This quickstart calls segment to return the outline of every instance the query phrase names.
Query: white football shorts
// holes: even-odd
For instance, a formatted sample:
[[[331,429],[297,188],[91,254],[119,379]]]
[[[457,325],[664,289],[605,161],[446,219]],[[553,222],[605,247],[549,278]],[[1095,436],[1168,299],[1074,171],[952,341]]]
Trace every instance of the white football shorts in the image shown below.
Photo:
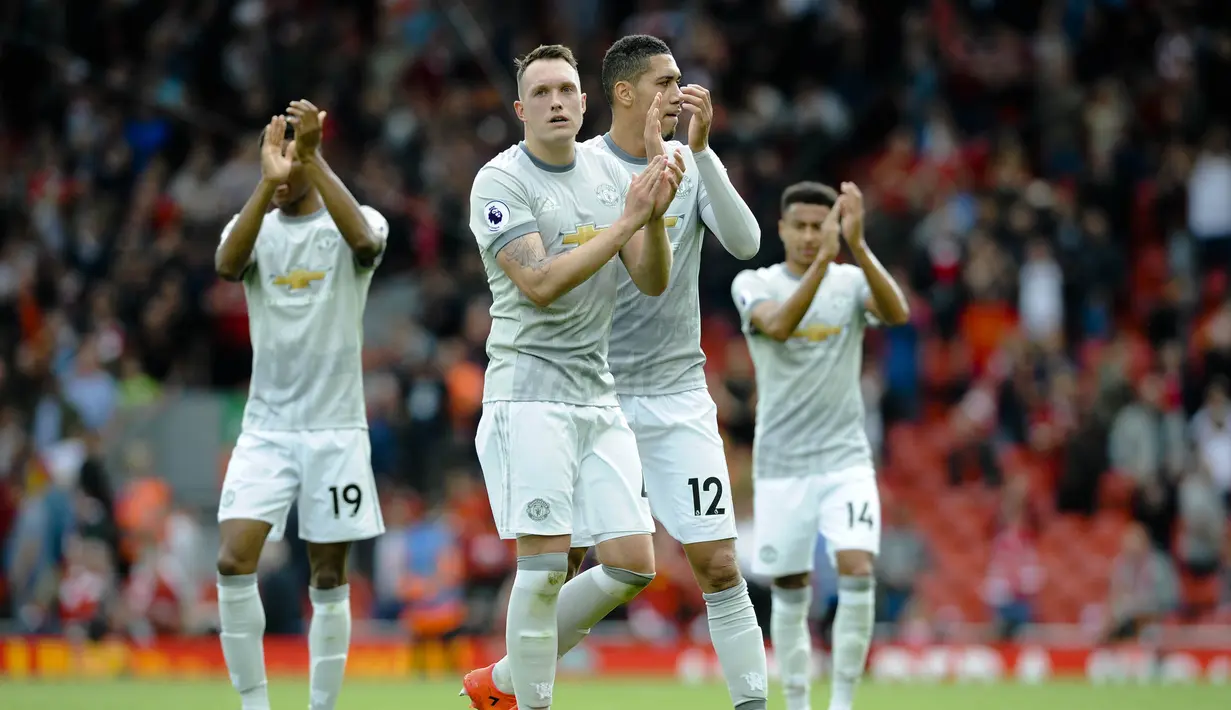
[[[753,571],[761,575],[779,577],[813,571],[817,531],[825,538],[827,552],[832,562],[837,551],[858,550],[879,554],[881,528],[880,501],[874,469],[866,465],[834,472],[787,478],[758,478],[754,480],[754,516],[756,557],[753,561]]]
[[[484,403],[475,443],[497,529],[503,540],[530,535],[544,536],[571,535],[576,531],[587,531],[600,541],[653,532],[654,526],[644,491],[635,438],[619,407],[583,406],[550,402],[497,401]]]
[[[706,390],[699,389],[675,394],[643,396],[623,395],[619,397],[620,406],[635,437],[652,514],[671,537],[684,544],[706,542],[736,538],[730,481],[723,442],[718,431],[716,406]],[[592,535],[574,533],[572,547],[589,547],[596,543]]]
[[[302,540],[317,543],[351,542],[380,536],[385,530],[372,467],[369,433],[366,429],[351,428],[296,431],[244,431],[238,439],[227,468],[221,495],[218,520],[247,519],[264,521],[274,526],[269,539],[282,539],[292,503],[299,501],[298,533]]]

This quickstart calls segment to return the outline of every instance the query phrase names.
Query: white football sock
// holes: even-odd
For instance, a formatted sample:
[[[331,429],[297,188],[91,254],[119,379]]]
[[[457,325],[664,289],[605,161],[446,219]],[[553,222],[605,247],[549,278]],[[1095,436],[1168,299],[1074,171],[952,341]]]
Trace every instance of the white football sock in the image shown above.
[[[263,650],[263,635],[265,631],[266,620],[258,589],[256,574],[229,576],[217,575],[218,603],[221,628],[220,641],[232,684],[240,694],[242,710],[270,710]]]
[[[350,640],[352,623],[349,594],[349,584],[326,590],[309,588],[313,612],[309,630],[310,674],[310,710],[334,710],[342,686]]]
[[[591,628],[619,606],[629,601],[653,581],[654,575],[647,575],[602,565],[590,569],[578,575],[564,585],[559,594],[557,613],[558,643],[557,654],[561,657],[583,640]],[[493,670],[493,684],[503,692],[511,694],[513,686],[508,655],[498,662]]]
[[[783,684],[787,710],[809,710],[812,660],[812,643],[808,622],[811,591],[809,587],[790,589],[773,586],[772,591],[771,624],[771,639]]]
[[[875,618],[875,600],[874,581],[872,577],[841,576],[839,580],[838,607],[833,626],[832,683],[830,710],[851,710],[855,689],[863,673],[874,628]]]
[[[747,582],[741,579],[738,585],[722,591],[704,594],[711,639],[719,660],[734,707],[738,710],[765,710],[767,705],[767,665],[763,635],[757,623],[754,609],[748,594]]]
[[[560,591],[567,575],[568,561],[567,553],[550,553],[519,558],[508,608],[506,627],[506,642],[513,687],[518,707],[524,710],[550,708],[556,670],[557,648],[557,609]]]

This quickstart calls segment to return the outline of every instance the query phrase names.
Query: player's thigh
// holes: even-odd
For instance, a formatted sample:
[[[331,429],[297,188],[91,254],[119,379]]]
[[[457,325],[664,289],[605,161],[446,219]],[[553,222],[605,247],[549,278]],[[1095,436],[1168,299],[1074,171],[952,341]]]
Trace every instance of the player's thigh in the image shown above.
[[[736,534],[730,481],[723,442],[718,431],[715,406],[705,389],[675,395],[637,398],[637,417],[629,421],[637,437],[637,445],[652,513],[674,539],[685,545],[734,538]]]
[[[300,435],[299,455],[304,472],[299,499],[299,533],[302,540],[313,543],[338,543],[369,539],[382,534],[385,529],[371,461],[370,435],[366,429],[328,429],[307,432]]]
[[[288,514],[299,490],[301,471],[293,449],[279,432],[242,432],[233,450],[224,477],[217,518],[220,523],[232,520],[255,520],[264,522],[273,527],[269,539],[280,539],[285,529]]]
[[[487,402],[484,406],[476,437],[476,448],[497,530],[503,539],[514,539],[521,536],[555,536],[572,534],[575,521],[574,488],[580,457],[577,406],[548,402]]]
[[[818,522],[820,509],[814,486],[814,476],[778,478],[757,477],[754,481],[754,532],[756,556],[752,562],[754,572],[775,578],[811,572],[814,566]]]
[[[641,466],[635,437],[619,407],[589,407],[587,411],[590,437],[581,459],[574,502],[580,520],[579,527],[597,545],[622,536],[653,533],[654,524],[644,490]]]
[[[874,470],[869,467],[858,467],[849,470],[827,474],[820,479],[820,531],[826,542],[827,553],[833,562],[840,551],[864,551],[875,555],[879,553],[881,526],[880,497]]]

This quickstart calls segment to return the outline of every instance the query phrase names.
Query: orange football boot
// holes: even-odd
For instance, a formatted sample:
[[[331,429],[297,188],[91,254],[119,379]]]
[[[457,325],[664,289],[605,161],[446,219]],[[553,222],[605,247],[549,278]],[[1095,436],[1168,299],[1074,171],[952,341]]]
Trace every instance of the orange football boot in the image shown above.
[[[515,696],[501,691],[496,687],[493,677],[494,664],[481,669],[474,670],[464,676],[463,689],[459,695],[467,695],[471,701],[471,708],[475,710],[518,710]]]

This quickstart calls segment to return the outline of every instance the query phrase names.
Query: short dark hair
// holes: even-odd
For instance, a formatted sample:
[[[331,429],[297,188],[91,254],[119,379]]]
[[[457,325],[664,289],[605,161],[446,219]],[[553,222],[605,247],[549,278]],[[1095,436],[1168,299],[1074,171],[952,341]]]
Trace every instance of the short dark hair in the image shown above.
[[[616,41],[607,51],[602,62],[601,77],[603,91],[609,103],[614,103],[614,86],[621,81],[633,82],[649,69],[649,58],[661,55],[670,55],[671,51],[667,44],[659,38],[643,34],[626,36]]]
[[[827,185],[812,181],[803,181],[791,185],[785,189],[781,196],[780,205],[780,211],[784,214],[792,204],[798,203],[811,204],[833,207],[838,197],[837,190]]]
[[[558,44],[541,45],[523,56],[515,60],[516,78],[519,89],[525,72],[532,63],[541,60],[565,60],[575,71],[579,67],[572,51],[568,47]]]

